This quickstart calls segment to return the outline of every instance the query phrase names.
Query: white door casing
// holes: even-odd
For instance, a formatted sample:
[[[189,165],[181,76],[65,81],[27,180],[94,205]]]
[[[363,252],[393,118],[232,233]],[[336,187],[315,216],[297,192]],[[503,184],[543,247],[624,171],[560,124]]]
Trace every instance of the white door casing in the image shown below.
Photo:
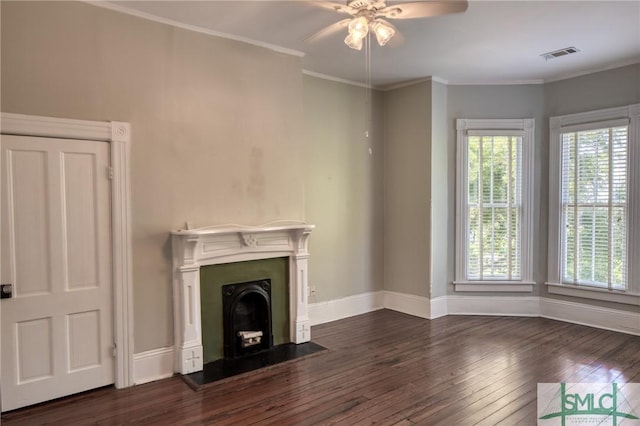
[[[7,177],[19,169],[12,161],[20,162],[30,170],[22,179],[31,189],[18,202],[26,209],[39,212],[26,218],[18,217],[18,227],[22,236],[14,241],[16,252],[28,253],[28,263],[21,259],[7,267],[3,259],[0,274],[3,283],[14,278],[13,266],[17,265],[19,285],[21,277],[31,277],[30,284],[22,288],[16,285],[16,300],[4,299],[1,304],[3,352],[1,362],[4,370],[0,379],[4,411],[18,407],[10,399],[19,399],[11,389],[12,384],[35,385],[29,392],[39,399],[36,383],[44,384],[53,371],[72,373],[78,378],[62,381],[63,385],[45,385],[38,388],[53,387],[67,393],[80,391],[84,382],[98,386],[106,381],[120,388],[133,385],[132,358],[133,346],[131,280],[131,251],[129,169],[130,131],[128,123],[82,121],[2,113],[2,162],[0,166],[0,184],[4,190],[8,188]],[[80,214],[91,203],[86,199],[91,197],[81,183],[91,174],[102,178],[102,192],[106,191],[106,208],[97,221],[106,224],[99,239],[103,245],[91,246],[93,222]],[[63,142],[72,147],[71,154],[54,153],[52,162],[44,159],[48,150],[47,138],[18,138],[9,134],[81,139]],[[42,144],[32,151],[21,148],[5,156],[6,147],[18,140]],[[56,201],[55,196],[39,197],[36,190],[44,184],[53,186],[52,195],[65,186],[65,196]],[[41,314],[9,327],[4,317],[26,314],[35,309]],[[46,352],[55,346],[75,349],[73,357],[54,357]],[[74,307],[63,314],[67,301],[56,299],[58,288],[71,293]],[[102,306],[83,305],[83,296],[94,291],[102,292],[97,299],[102,301]],[[98,362],[112,363],[112,344],[115,343],[115,378],[113,365],[99,373],[91,372]],[[3,229],[2,257],[8,249],[5,236],[8,210],[4,205],[0,218]],[[28,353],[26,361],[11,370],[4,367],[20,353]],[[21,292],[43,306],[23,308],[19,305]],[[58,218],[69,225],[56,235],[47,227]],[[98,161],[86,153],[87,147],[101,146],[104,158]],[[100,276],[97,282],[109,280],[108,290],[95,290],[103,287],[92,283],[91,276]],[[4,342],[17,337],[20,343],[6,350]],[[97,257],[106,262],[106,269],[97,273]],[[56,174],[56,160],[65,172],[52,179]],[[53,216],[46,217],[51,212],[41,208],[43,204],[54,209]],[[100,333],[91,332],[93,324],[94,330],[100,325]],[[55,250],[56,243],[62,244],[63,249]],[[55,303],[37,302],[48,298]],[[39,293],[50,294],[46,297],[35,297]],[[107,178],[108,174],[111,179],[110,193]],[[107,306],[109,311],[107,316],[102,312]],[[49,253],[42,251],[43,243]],[[75,174],[79,179],[70,179]]]

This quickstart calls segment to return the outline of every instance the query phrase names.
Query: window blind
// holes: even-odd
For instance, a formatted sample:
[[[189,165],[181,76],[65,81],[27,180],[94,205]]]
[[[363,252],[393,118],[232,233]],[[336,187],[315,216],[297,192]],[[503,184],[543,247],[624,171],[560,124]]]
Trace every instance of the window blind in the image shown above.
[[[521,280],[522,224],[522,135],[468,135],[467,229],[468,240],[467,260],[467,278],[471,280]]]
[[[628,182],[628,125],[620,126],[561,133],[562,154],[561,185],[562,215],[561,227],[562,241],[562,282],[613,289],[627,289],[627,233],[628,223],[627,204]]]

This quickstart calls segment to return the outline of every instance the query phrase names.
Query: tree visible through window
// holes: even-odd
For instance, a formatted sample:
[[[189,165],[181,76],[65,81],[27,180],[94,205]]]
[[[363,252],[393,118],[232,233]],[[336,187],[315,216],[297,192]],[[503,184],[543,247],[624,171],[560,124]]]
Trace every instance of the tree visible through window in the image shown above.
[[[566,282],[622,289],[626,288],[627,252],[627,200],[628,126],[621,126],[565,133],[561,134],[562,151],[561,168],[562,172],[561,179],[562,219],[561,227],[562,239],[562,281]]]
[[[467,279],[519,280],[521,276],[520,258],[521,248],[521,170],[522,136],[469,136],[468,141],[468,163],[467,224],[468,240]]]

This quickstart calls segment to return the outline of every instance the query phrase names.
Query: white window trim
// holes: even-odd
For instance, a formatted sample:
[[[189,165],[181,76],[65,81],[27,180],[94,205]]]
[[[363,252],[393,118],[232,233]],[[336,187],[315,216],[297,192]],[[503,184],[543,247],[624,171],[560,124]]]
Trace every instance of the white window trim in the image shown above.
[[[532,278],[533,240],[533,169],[534,147],[534,119],[456,119],[457,141],[456,226],[456,265],[454,287],[455,291],[462,292],[532,292],[535,284]],[[467,135],[472,134],[486,134],[503,135],[507,133],[514,134],[522,131],[522,201],[523,205],[522,224],[521,280],[513,281],[491,280],[468,280],[466,262],[468,242],[468,236],[466,232],[466,193],[468,180],[467,171]]]
[[[640,305],[640,166],[640,103],[627,106],[553,117],[550,118],[549,201],[548,277],[547,288],[549,293],[635,305]],[[561,277],[561,233],[560,229],[561,191],[559,183],[561,176],[561,152],[560,135],[564,132],[585,129],[591,129],[595,126],[611,127],[612,123],[619,124],[622,120],[629,125],[629,136],[628,206],[629,217],[628,228],[628,287],[626,291],[615,290],[563,283]]]

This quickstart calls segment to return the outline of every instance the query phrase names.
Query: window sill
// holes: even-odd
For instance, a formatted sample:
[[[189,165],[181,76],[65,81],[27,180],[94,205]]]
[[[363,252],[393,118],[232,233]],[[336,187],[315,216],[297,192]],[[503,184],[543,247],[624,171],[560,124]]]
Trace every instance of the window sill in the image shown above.
[[[546,282],[547,289],[550,294],[554,294],[577,297],[597,300],[611,302],[640,306],[640,294],[635,293],[623,292],[584,286],[580,287],[573,285]]]
[[[459,292],[532,292],[535,282],[521,281],[454,281],[454,291]]]

